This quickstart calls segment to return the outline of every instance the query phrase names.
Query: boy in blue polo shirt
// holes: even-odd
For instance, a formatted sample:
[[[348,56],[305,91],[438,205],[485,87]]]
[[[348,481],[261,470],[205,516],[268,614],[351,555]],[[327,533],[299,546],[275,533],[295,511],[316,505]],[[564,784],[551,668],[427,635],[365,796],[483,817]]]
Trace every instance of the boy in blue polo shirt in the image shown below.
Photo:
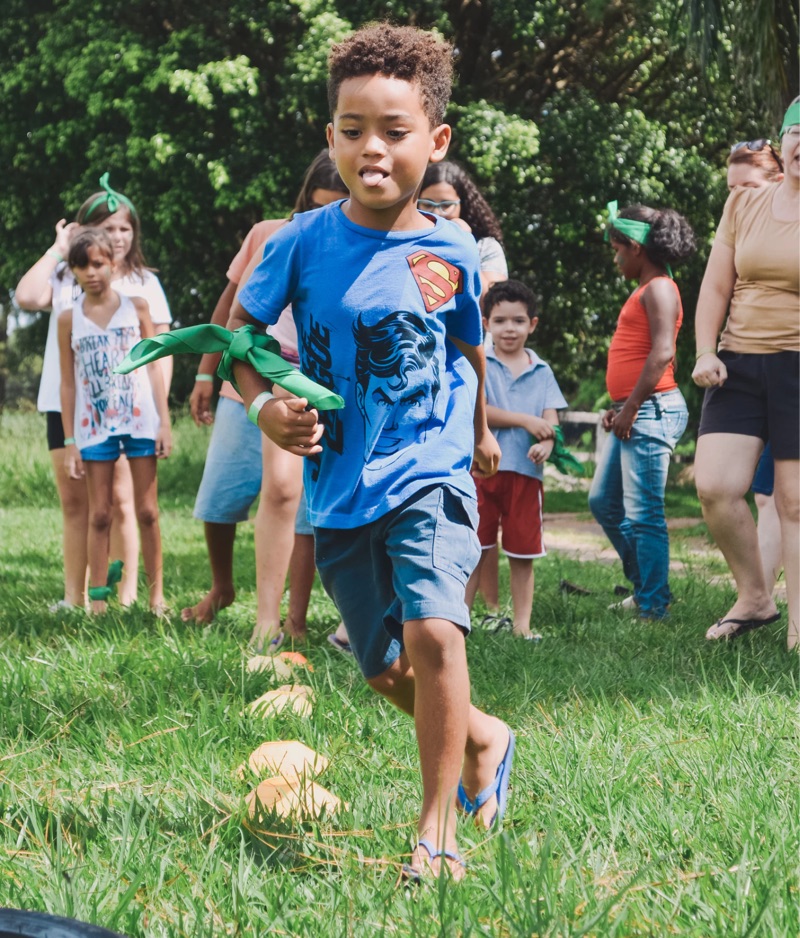
[[[452,48],[420,30],[383,24],[364,28],[333,48],[330,58],[328,144],[351,198],[295,218],[267,243],[262,260],[234,305],[228,328],[273,323],[286,305],[293,305],[302,372],[345,398],[345,409],[318,414],[302,399],[272,399],[267,381],[246,364],[236,364],[236,377],[245,402],[263,432],[284,448],[306,457],[304,478],[321,579],[343,618],[357,662],[371,687],[415,718],[424,798],[408,876],[449,869],[456,878],[464,874],[456,843],[456,805],[487,827],[503,819],[515,737],[503,722],[472,707],[465,650],[469,616],[464,599],[465,584],[479,557],[475,492],[471,471],[487,476],[496,471],[500,451],[486,424],[483,388],[485,364],[481,341],[479,261],[473,238],[445,220],[418,212],[416,199],[427,164],[445,158],[451,129],[442,122],[452,79]]]
[[[497,545],[498,529],[502,524],[502,545],[509,561],[513,616],[513,633],[529,640],[535,638],[530,627],[534,590],[533,559],[545,555],[542,537],[543,466],[554,445],[554,426],[558,424],[558,409],[568,407],[550,367],[524,344],[537,328],[538,320],[535,295],[523,283],[510,280],[494,284],[484,298],[484,323],[493,340],[493,347],[487,354],[486,394],[487,398],[487,419],[503,452],[498,473],[491,478],[477,479],[480,522],[478,534],[483,552]],[[467,601],[471,608],[479,577],[480,563],[468,584]]]

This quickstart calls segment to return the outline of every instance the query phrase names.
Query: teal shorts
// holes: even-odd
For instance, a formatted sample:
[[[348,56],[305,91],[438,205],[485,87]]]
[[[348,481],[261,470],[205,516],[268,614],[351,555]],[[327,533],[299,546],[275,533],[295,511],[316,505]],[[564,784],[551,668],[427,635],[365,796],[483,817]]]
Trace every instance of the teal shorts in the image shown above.
[[[437,618],[448,620],[467,634],[471,625],[465,599],[465,586],[481,554],[477,533],[477,501],[445,485],[435,485],[414,494],[407,501],[372,523],[351,529],[314,528],[317,567],[324,587],[336,605],[346,627],[353,653],[365,678],[377,677],[389,668],[402,652],[404,623],[414,619]]]

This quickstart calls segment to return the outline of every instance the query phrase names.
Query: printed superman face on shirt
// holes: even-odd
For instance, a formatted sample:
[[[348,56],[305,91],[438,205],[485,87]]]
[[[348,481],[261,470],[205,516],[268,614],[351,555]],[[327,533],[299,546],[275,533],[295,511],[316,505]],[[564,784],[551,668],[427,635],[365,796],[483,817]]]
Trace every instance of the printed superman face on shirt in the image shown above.
[[[434,413],[440,385],[438,361],[435,356],[436,338],[418,314],[399,310],[369,327],[360,316],[354,327],[357,353],[356,362],[356,400],[364,420],[364,457],[368,468],[380,468],[391,462],[404,449],[424,437]]]

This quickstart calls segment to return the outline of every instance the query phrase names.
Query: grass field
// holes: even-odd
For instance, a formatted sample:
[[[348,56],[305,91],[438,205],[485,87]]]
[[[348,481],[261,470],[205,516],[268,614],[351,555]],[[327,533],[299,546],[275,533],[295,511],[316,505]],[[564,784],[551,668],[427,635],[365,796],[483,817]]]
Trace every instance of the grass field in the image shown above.
[[[413,890],[398,885],[399,867],[412,839],[420,788],[412,724],[364,688],[352,665],[323,641],[338,617],[319,587],[313,596],[307,654],[315,670],[302,678],[317,692],[310,720],[285,713],[266,721],[240,715],[244,705],[274,684],[244,668],[255,606],[252,525],[242,525],[237,543],[238,602],[206,630],[154,619],[142,608],[98,618],[48,615],[47,606],[60,596],[60,520],[39,418],[5,415],[0,431],[0,904],[73,916],[134,936],[298,935],[303,936],[754,936],[795,938],[800,932],[800,825],[797,660],[785,652],[785,623],[727,646],[705,644],[702,633],[731,600],[729,589],[707,585],[708,567],[697,561],[672,583],[677,598],[668,624],[639,624],[606,609],[619,568],[550,555],[538,563],[534,625],[545,637],[537,645],[477,632],[468,641],[474,701],[510,722],[519,740],[511,803],[503,831],[486,837],[465,826],[461,833],[471,869],[461,885],[436,880]],[[249,787],[233,771],[260,742],[278,738],[300,740],[332,759],[320,782],[347,802],[342,814],[313,823],[275,821],[256,827],[248,823],[243,798]],[[176,427],[176,453],[161,472],[167,599],[174,610],[198,597],[207,582],[205,548],[190,509],[201,470],[206,436],[183,418]],[[700,518],[691,491],[671,492],[670,511]],[[564,597],[557,586],[564,575],[594,588],[592,597]],[[586,510],[583,494],[559,495],[548,508]]]

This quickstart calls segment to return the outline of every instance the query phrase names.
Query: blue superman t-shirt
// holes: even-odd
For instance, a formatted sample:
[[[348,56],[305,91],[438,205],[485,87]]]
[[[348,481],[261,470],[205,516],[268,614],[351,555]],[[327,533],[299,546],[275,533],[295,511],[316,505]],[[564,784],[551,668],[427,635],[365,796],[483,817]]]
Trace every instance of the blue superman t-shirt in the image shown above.
[[[325,429],[322,454],[305,459],[304,478],[311,522],[315,527],[353,528],[377,519],[425,487],[444,482],[474,499],[474,486],[470,473],[474,442],[473,419],[477,380],[473,369],[447,337],[473,345],[481,343],[479,258],[473,237],[452,223],[437,217],[435,226],[418,231],[384,232],[353,225],[338,203],[296,216],[267,242],[262,260],[238,298],[251,317],[267,324],[275,323],[286,305],[291,304],[297,329],[301,371],[344,397],[345,409],[320,413]]]

